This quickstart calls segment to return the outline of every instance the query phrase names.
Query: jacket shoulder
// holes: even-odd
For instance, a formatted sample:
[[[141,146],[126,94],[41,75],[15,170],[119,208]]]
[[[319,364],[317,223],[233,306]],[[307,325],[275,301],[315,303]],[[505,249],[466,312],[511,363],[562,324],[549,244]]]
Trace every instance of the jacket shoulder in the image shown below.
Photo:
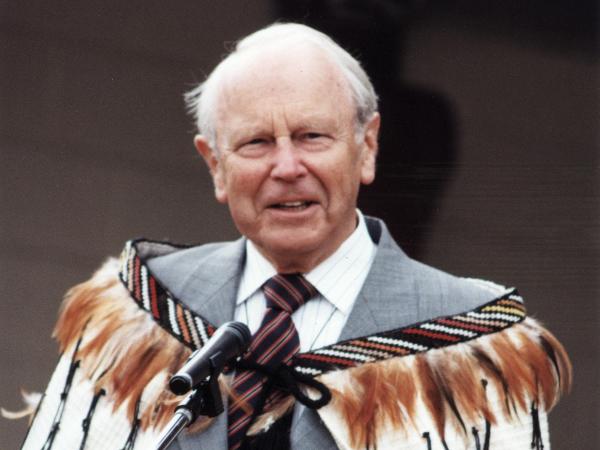
[[[502,296],[508,289],[501,285],[488,281],[471,278],[459,277],[410,258],[400,247],[393,238],[384,222],[376,218],[366,216],[367,226],[372,239],[378,246],[378,255],[372,269],[374,283],[383,284],[390,280],[389,286],[400,283],[409,283],[411,287],[411,294],[415,295],[418,301],[418,312],[416,320],[424,320],[443,315],[457,314],[477,307]]]
[[[410,260],[416,289],[420,300],[419,314],[420,320],[443,315],[456,314],[473,309],[500,297],[508,291],[507,287],[494,282],[475,278],[457,276],[414,260]]]

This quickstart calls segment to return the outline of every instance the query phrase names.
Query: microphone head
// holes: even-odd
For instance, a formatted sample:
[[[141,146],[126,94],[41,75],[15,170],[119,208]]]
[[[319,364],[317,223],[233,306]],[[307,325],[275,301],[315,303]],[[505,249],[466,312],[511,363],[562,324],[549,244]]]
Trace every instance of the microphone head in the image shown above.
[[[235,334],[238,340],[240,349],[240,353],[245,352],[249,345],[251,340],[251,334],[249,328],[244,324],[240,322],[232,321],[226,323],[222,325],[219,329],[226,327]]]
[[[170,390],[177,395],[183,395],[200,383],[209,376],[217,376],[228,362],[242,355],[247,349],[251,340],[251,334],[247,326],[243,323],[231,321],[220,326],[211,337],[204,346],[192,353],[184,365],[169,381]]]
[[[192,378],[188,374],[184,373],[182,374],[178,374],[172,377],[169,381],[169,387],[172,392],[177,395],[181,395],[185,394],[192,389],[193,385]]]

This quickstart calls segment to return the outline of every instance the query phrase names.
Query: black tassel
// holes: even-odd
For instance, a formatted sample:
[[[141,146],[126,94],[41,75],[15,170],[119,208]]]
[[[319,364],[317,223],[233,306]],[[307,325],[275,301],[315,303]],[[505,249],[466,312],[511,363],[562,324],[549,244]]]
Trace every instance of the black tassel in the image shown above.
[[[486,418],[485,423],[485,434],[484,439],[483,450],[489,450],[490,441],[491,433],[491,424]],[[481,383],[487,400],[487,391],[488,381],[485,379],[481,379]],[[507,409],[510,413],[508,402],[506,399],[506,405]],[[509,389],[505,388],[504,391],[507,396],[508,390]]]
[[[432,446],[431,442],[430,433],[428,432],[424,432],[422,435],[423,438],[427,440],[427,450],[432,450]]]
[[[68,397],[75,374],[80,365],[80,361],[76,360],[77,354],[83,337],[80,337],[74,349],[68,373],[63,390],[60,395],[60,400],[53,422],[51,429],[46,441],[41,450],[50,450],[59,431],[62,418]]]
[[[478,432],[478,430],[474,427],[472,427],[472,433],[474,437],[475,441],[476,450],[481,450],[481,446],[479,437]]]
[[[532,402],[531,409],[532,422],[533,428],[532,437],[531,448],[537,450],[543,450],[544,447],[542,439],[540,423],[539,418],[539,413],[536,405]]]
[[[491,372],[492,372],[497,379],[500,380],[503,389],[505,400],[505,406],[510,416],[511,411],[510,407],[512,403],[513,410],[516,411],[516,407],[515,402],[512,396],[510,395],[508,383],[500,368],[498,368],[491,358],[483,351],[479,349],[475,349],[474,352],[475,357],[479,360],[481,364]],[[486,379],[482,379],[481,382],[485,391],[487,387],[488,382]]]
[[[489,450],[490,446],[491,432],[491,425],[490,423],[487,419],[485,422],[485,436],[484,441],[483,450]]]
[[[452,412],[459,422],[465,434],[467,434],[467,428],[462,417],[459,412],[455,401],[451,393],[447,388],[443,387],[443,383],[440,383],[442,392],[443,395]]]
[[[135,406],[134,419],[132,423],[132,427],[125,444],[122,450],[133,450],[135,442],[141,421],[139,418],[139,411],[141,399],[140,397],[137,401]]]
[[[106,393],[105,389],[100,389],[94,396],[90,405],[86,418],[82,421],[83,435],[82,441],[80,446],[80,450],[84,450],[85,446],[87,440],[92,419],[94,413],[98,402],[101,396],[105,395]]]

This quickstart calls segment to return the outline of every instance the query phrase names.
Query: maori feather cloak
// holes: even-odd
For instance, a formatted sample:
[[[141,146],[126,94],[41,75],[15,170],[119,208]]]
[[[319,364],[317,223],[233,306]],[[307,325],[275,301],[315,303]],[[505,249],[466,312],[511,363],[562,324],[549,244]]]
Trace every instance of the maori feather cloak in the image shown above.
[[[345,341],[295,356],[290,366],[305,394],[314,399],[320,395],[301,381],[308,377],[324,385],[331,394],[331,400],[317,412],[341,449],[401,449],[405,450],[460,449],[549,449],[547,414],[571,384],[571,366],[565,351],[552,334],[527,315],[522,300],[516,290],[496,287],[497,299],[462,314],[440,317],[394,330]],[[128,242],[120,261],[111,258],[90,279],[67,292],[54,333],[62,355],[44,395],[26,397],[31,424],[22,449],[154,449],[180,398],[170,393],[167,386],[169,377],[180,368],[193,350],[204,346],[216,327],[186,307],[155,279],[146,266],[142,240]],[[305,395],[290,395],[257,418],[249,433],[260,434],[292,407],[296,399],[311,406]],[[198,433],[211,424],[209,419],[199,419],[188,432]],[[222,396],[227,397],[229,377],[221,375]],[[152,243],[155,249],[160,247],[167,244]]]

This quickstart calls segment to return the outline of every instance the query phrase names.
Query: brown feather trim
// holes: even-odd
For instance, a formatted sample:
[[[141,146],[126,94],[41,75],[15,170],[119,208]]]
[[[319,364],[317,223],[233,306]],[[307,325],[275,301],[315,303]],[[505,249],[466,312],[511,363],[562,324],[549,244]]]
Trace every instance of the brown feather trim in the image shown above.
[[[465,423],[472,423],[483,417],[493,425],[500,417],[510,421],[513,413],[528,413],[530,400],[549,411],[571,385],[571,365],[564,349],[554,336],[531,318],[508,329],[464,343],[412,356],[399,357],[346,370],[327,373],[318,378],[332,390],[332,402],[323,409],[336,411],[347,425],[352,447],[359,448],[376,442],[378,431],[388,426],[407,433],[417,427],[419,403],[428,411],[442,438],[449,423],[460,432],[469,433]],[[141,428],[164,428],[180,399],[171,394],[166,387],[167,378],[180,367],[190,354],[190,350],[153,322],[150,315],[136,305],[118,279],[118,262],[110,259],[90,280],[75,287],[67,293],[54,333],[62,352],[70,351],[82,335],[83,341],[78,353],[83,371],[94,384],[94,390],[105,389],[116,410],[125,404],[130,421],[134,419],[136,401],[142,397]],[[288,396],[256,420],[251,433],[259,432],[288,411],[294,400]],[[481,380],[485,380],[498,396],[503,407],[500,411],[491,411]],[[190,431],[198,431],[210,425],[210,419],[197,422]],[[220,379],[222,392],[228,393],[227,382]]]
[[[529,406],[528,401],[528,394],[532,397],[534,401],[537,400],[538,394],[536,387],[535,375],[530,369],[530,367],[526,360],[516,358],[519,354],[520,349],[509,337],[505,332],[499,332],[490,342],[487,351],[488,356],[492,359],[500,370],[508,388],[508,394],[516,412],[521,411],[527,411]],[[518,333],[517,328],[513,327],[513,332]],[[497,387],[497,380],[491,380]]]
[[[493,386],[503,408],[502,415],[509,418],[512,416],[513,407],[511,410],[511,398],[509,394],[509,388],[508,383],[504,377],[501,370],[488,355],[487,352],[478,345],[474,345],[472,350],[474,358],[479,361],[483,377],[482,382],[485,394],[490,379],[495,381]],[[494,415],[489,409],[486,402],[486,408],[482,412],[485,419],[493,425],[497,422]]]
[[[474,370],[464,370],[471,364],[472,356],[466,354],[462,351],[454,351],[451,358],[439,360],[444,357],[437,352],[430,354],[426,353],[421,356],[428,360],[433,380],[433,389],[438,389],[441,393],[443,405],[437,405],[439,413],[445,413],[454,422],[454,426],[466,433],[468,430],[465,423],[474,423],[482,416],[492,422],[494,418],[487,404],[484,390],[481,386],[481,381]],[[435,418],[440,436],[444,438],[443,420]]]
[[[440,437],[444,437],[446,428],[449,424],[465,436],[470,432],[469,424],[476,423],[483,418],[492,424],[501,419],[512,421],[512,414],[528,414],[531,400],[548,412],[568,389],[571,378],[570,362],[563,348],[551,334],[531,318],[504,330],[464,343],[411,356],[395,358],[383,362],[367,364],[341,372],[330,372],[319,377],[332,391],[332,402],[322,410],[324,416],[330,413],[340,415],[347,428],[351,448],[363,448],[369,443],[373,443],[378,431],[387,426],[408,433],[418,421],[417,401],[422,403],[436,427]],[[492,412],[485,389],[493,389],[504,407]]]
[[[406,411],[414,408],[416,397],[416,391],[415,380],[407,371],[397,370],[390,371],[386,364],[372,364],[358,367],[350,371],[340,373],[336,372],[338,379],[354,385],[357,390],[354,395],[346,395],[345,389],[329,386],[332,393],[332,407],[341,411],[345,423],[356,432],[351,435],[352,446],[366,447],[367,443],[374,443],[376,439],[376,430],[381,428],[387,420],[406,427],[405,422],[413,419]],[[402,385],[402,389],[397,388]]]
[[[531,326],[530,322],[525,322],[525,324],[534,334],[537,330],[539,333],[539,338],[544,350],[552,362],[554,367],[555,376],[559,379],[558,394],[559,395],[570,392],[572,384],[572,365],[565,349],[555,336],[546,329],[541,327],[537,328]]]
[[[54,333],[62,352],[68,352],[82,335],[83,339],[78,355],[84,375],[94,383],[94,390],[104,389],[112,402],[114,411],[125,405],[129,420],[134,421],[136,403],[141,397],[140,420],[142,429],[164,427],[173,415],[175,407],[182,398],[174,396],[167,388],[167,380],[185,361],[192,352],[155,323],[149,314],[138,307],[118,278],[118,262],[111,258],[90,280],[74,287],[66,295]],[[197,424],[193,428],[198,429],[208,424],[209,420]]]
[[[422,393],[422,398],[428,411],[429,411],[433,418],[439,435],[443,438],[445,434],[445,406],[442,393],[442,386],[438,386],[432,365],[429,364],[425,355],[417,355],[416,360],[416,374],[419,380]]]

